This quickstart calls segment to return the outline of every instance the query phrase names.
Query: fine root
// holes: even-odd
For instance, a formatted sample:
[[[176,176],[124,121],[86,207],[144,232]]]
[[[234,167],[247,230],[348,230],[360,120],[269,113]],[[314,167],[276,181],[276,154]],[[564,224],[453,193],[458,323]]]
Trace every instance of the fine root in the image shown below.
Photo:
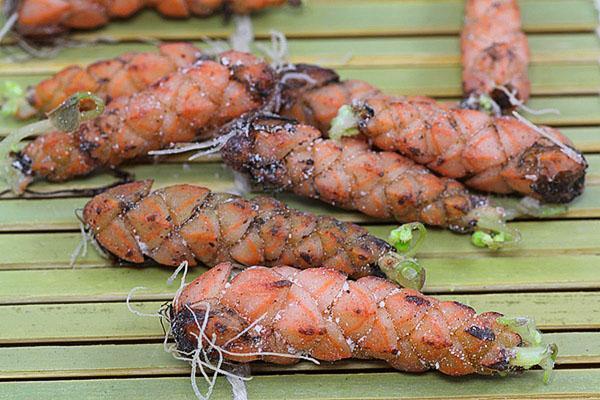
[[[283,33],[275,30],[270,30],[271,39],[270,46],[260,43],[256,43],[257,49],[265,55],[270,60],[272,68],[277,72],[281,72],[285,69],[290,67],[289,58],[289,51],[287,39]]]
[[[251,53],[251,46],[254,41],[254,34],[253,29],[252,22],[250,17],[246,15],[236,15],[233,17],[233,21],[235,28],[234,32],[229,39],[229,44],[232,49],[236,51]]]
[[[217,137],[213,139],[203,142],[179,144],[174,147],[169,149],[157,150],[148,152],[148,155],[155,156],[160,156],[178,154],[199,150],[188,158],[190,161],[204,156],[217,153],[224,147],[227,142],[235,133],[231,131],[231,133]]]
[[[511,105],[530,114],[538,116],[548,114],[553,114],[560,115],[560,110],[552,108],[540,109],[539,110],[531,108],[525,105],[523,100],[516,97],[517,92],[516,89],[510,90],[504,86],[495,86],[494,88],[499,90],[503,92],[507,97]]]
[[[105,252],[95,238],[92,232],[91,227],[85,224],[82,214],[81,216],[82,209],[76,209],[74,213],[79,222],[80,231],[81,239],[79,243],[70,256],[70,262],[69,266],[74,269],[78,258],[87,256],[88,246],[88,242],[92,245],[99,255],[100,255],[104,258],[108,259],[109,255]]]
[[[580,164],[584,162],[584,161],[581,155],[570,147],[565,144],[551,133],[547,131],[543,128],[539,127],[515,111],[511,114],[513,114],[515,118],[529,127],[534,130],[542,136],[546,138],[561,149],[561,151],[569,157],[574,161]]]
[[[13,12],[0,29],[0,42],[3,42],[2,41],[7,34],[12,30],[18,19],[18,14],[17,12]]]

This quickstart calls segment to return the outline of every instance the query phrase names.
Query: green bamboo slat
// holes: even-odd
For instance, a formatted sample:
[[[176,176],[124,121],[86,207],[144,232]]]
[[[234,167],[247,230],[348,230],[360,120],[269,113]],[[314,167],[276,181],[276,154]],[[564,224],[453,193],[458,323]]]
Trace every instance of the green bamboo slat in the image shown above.
[[[132,288],[140,286],[148,289],[139,292],[136,298],[143,300],[167,300],[172,299],[179,283],[167,286],[166,281],[173,272],[174,268],[146,267],[120,267],[116,268],[100,268],[67,270],[63,269],[33,270],[28,273],[24,271],[3,271],[0,275],[0,279],[3,283],[3,287],[0,291],[0,304],[51,303],[83,302],[96,301],[124,301]],[[188,281],[205,271],[205,268],[193,268],[190,272]]]
[[[73,377],[95,377],[171,375],[184,375],[189,373],[190,368],[188,364],[174,358],[164,351],[163,344],[148,343],[146,344],[119,344],[58,346],[10,347],[0,348],[0,379],[62,378]],[[558,344],[559,352],[557,361],[558,365],[570,365],[600,363],[600,333],[595,332],[545,333],[545,341]],[[329,370],[344,371],[367,371],[375,369],[390,369],[385,362],[350,360],[332,363],[323,363],[317,366],[306,361],[292,366],[281,366],[263,363],[252,363],[252,373],[302,372],[307,371],[323,373]]]
[[[55,342],[115,341],[124,340],[157,339],[163,335],[158,318],[142,317],[131,314],[122,301],[117,303],[70,303],[58,304],[10,305],[0,306],[0,319],[3,323],[3,328],[0,332],[0,344],[50,343]],[[444,300],[457,300],[469,305],[481,312],[494,310],[509,315],[524,315],[534,318],[541,329],[564,330],[600,328],[600,292],[544,292],[540,293],[468,294],[443,295],[437,297]],[[154,313],[162,306],[163,302],[134,302],[133,306],[143,312]]]
[[[271,9],[254,16],[253,21],[255,32],[259,37],[266,37],[273,28],[291,37],[344,37],[401,35],[454,34],[460,30],[463,18],[463,2],[459,0],[410,0],[406,1],[372,0],[366,2],[359,0],[309,0],[303,7],[296,9],[286,7]],[[223,24],[223,19],[221,15],[203,19],[193,18],[185,20],[168,20],[160,17],[152,11],[146,11],[134,18],[113,22],[102,29],[74,34],[74,38],[85,39],[107,38],[122,40],[137,40],[151,38],[176,39],[199,39],[204,36],[223,37],[230,35],[233,29],[232,24]],[[592,0],[525,0],[520,3],[522,11],[524,29],[528,32],[571,32],[592,31],[598,25]]]
[[[404,67],[369,69],[345,68],[338,71],[344,79],[359,79],[364,80],[390,93],[402,93],[407,95],[448,96],[458,96],[462,95],[460,67],[435,67],[424,66],[420,67]],[[529,74],[532,84],[532,93],[537,95],[560,94],[597,94],[600,90],[600,75],[597,63],[587,65],[532,65],[529,70]]]
[[[477,248],[472,245],[467,235],[453,234],[439,229],[430,229],[426,240],[418,256],[427,265],[430,259],[455,258],[482,258],[521,257],[597,255],[600,250],[600,246],[595,235],[600,229],[600,220],[549,220],[542,223],[537,221],[516,223],[512,225],[521,231],[522,239],[518,245],[508,247],[496,252]],[[3,256],[0,271],[27,269],[61,269],[70,268],[70,256],[81,240],[80,233],[55,233],[0,234],[0,252]],[[114,266],[114,261],[101,257],[91,246],[86,256],[78,257],[76,269]],[[366,225],[367,230],[385,240],[390,232],[396,225]]]
[[[422,259],[421,264],[427,269],[427,281],[424,291],[428,293],[451,292],[495,292],[499,291],[565,289],[575,290],[584,289],[600,289],[600,276],[597,272],[600,267],[600,257],[591,255],[587,256],[571,256],[559,256],[476,258],[432,258]],[[165,282],[172,272],[174,268],[148,267],[116,267],[118,268],[54,269],[6,271],[0,272],[0,304],[22,304],[103,301],[124,301],[132,287],[142,286],[147,288],[136,297],[142,300],[171,299],[177,286],[167,286]],[[203,272],[204,268],[196,268],[190,271],[189,280]]]
[[[300,374],[280,376],[257,376],[247,383],[248,398],[270,400],[292,399],[305,400],[321,399],[336,400],[366,400],[407,398],[448,399],[474,398],[485,399],[596,398],[600,397],[597,383],[600,378],[600,370],[596,369],[556,371],[551,384],[543,384],[541,371],[529,371],[519,376],[504,378],[475,377],[449,378],[437,373],[417,374],[404,374],[396,372],[344,374]],[[6,400],[27,398],[46,399],[79,399],[84,398],[91,400],[108,398],[134,400],[165,398],[175,400],[192,399],[193,395],[189,377],[163,377],[154,378],[91,380],[70,380],[0,383],[0,389],[5,395]],[[211,400],[231,400],[231,388],[225,378],[218,378]],[[206,385],[202,381],[201,390],[206,392]]]
[[[561,128],[560,131],[571,140],[576,148],[581,151],[586,153],[593,152],[600,152],[600,127],[580,127],[578,128]]]
[[[536,110],[549,109],[555,109],[559,111],[559,114],[550,113],[536,116],[523,112],[522,114],[537,124],[542,124],[554,126],[563,126],[596,125],[600,124],[600,98],[597,95],[593,96],[583,96],[573,97],[569,96],[561,97],[538,97],[530,99],[526,105]]]
[[[364,38],[345,38],[304,40],[292,39],[288,41],[290,61],[294,63],[312,63],[332,67],[358,66],[363,67],[421,65],[460,65],[459,37],[437,37]],[[5,74],[9,75],[48,74],[74,64],[83,66],[101,59],[113,58],[126,52],[156,51],[155,45],[144,43],[92,44],[84,54],[79,48],[64,49],[55,58],[30,60],[23,62],[7,62],[0,65],[0,75]],[[600,43],[592,32],[582,34],[560,34],[528,35],[532,63],[554,63],[577,64],[595,62],[600,56]],[[17,48],[9,47],[6,51],[17,54]],[[207,48],[203,42],[194,42],[198,46]],[[259,43],[269,44],[262,39]]]
[[[135,178],[141,180],[154,178],[156,186],[164,186],[185,183],[201,185],[210,185],[211,190],[220,191],[232,191],[234,187],[233,174],[223,163],[203,162],[201,163],[162,163],[154,164],[148,163],[124,168],[124,170],[135,174]],[[45,181],[41,181],[31,185],[31,189],[45,192],[50,191],[67,189],[100,187],[118,181],[115,177],[108,173],[104,173],[59,183],[53,183]],[[0,190],[4,187],[0,181]]]

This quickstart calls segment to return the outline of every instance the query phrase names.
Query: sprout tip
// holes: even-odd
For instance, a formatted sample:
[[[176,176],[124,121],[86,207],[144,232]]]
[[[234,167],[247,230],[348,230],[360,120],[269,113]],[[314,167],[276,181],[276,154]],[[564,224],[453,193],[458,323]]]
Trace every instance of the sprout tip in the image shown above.
[[[557,344],[552,344],[544,345],[541,332],[536,328],[535,323],[531,318],[523,317],[510,318],[506,317],[498,317],[497,322],[506,326],[521,337],[524,346],[517,347],[512,350],[512,357],[509,362],[511,366],[519,368],[528,369],[534,366],[539,365],[544,371],[544,375],[543,379],[544,383],[548,383],[557,358],[558,348]]]
[[[476,221],[476,229],[471,238],[472,243],[477,247],[488,248],[493,250],[497,250],[505,246],[518,243],[521,239],[521,235],[518,229],[507,226],[506,222],[507,216],[505,210],[500,207],[491,207],[490,205],[474,209],[467,217]]]
[[[345,136],[356,136],[359,132],[358,125],[359,121],[353,107],[349,105],[345,105],[340,108],[336,116],[331,122],[331,127],[329,131],[329,137],[334,140],[339,140]]]
[[[395,247],[398,252],[408,257],[414,256],[425,240],[427,232],[425,226],[419,222],[410,223],[404,224],[391,231],[388,237],[388,242]],[[414,235],[413,231],[414,231],[418,234]]]
[[[380,268],[389,279],[396,282],[402,286],[405,287],[417,290],[421,290],[425,283],[426,273],[424,268],[419,264],[417,260],[413,258],[409,258],[394,252],[389,252],[380,258],[378,264]]]
[[[515,348],[513,353],[514,355],[509,362],[510,365],[519,368],[528,369],[534,366],[539,365],[544,370],[543,381],[545,384],[549,383],[558,353],[558,346],[553,343],[553,344],[531,347],[519,347]]]
[[[425,269],[421,267],[417,260],[413,257],[421,246],[426,236],[426,228],[422,223],[416,222],[412,222],[401,226],[391,231],[388,238],[388,242],[395,247],[397,252],[390,252],[383,256],[379,261],[380,268],[385,273],[387,277],[395,281],[403,286],[419,290],[422,288],[425,282]]]
[[[48,114],[48,119],[32,123],[16,130],[8,135],[0,144],[0,177],[13,192],[20,195],[33,178],[23,173],[21,170],[13,167],[13,163],[12,154],[19,151],[18,144],[24,139],[31,136],[45,133],[54,129],[69,132],[77,129],[82,122],[94,118],[103,112],[104,108],[104,102],[98,97],[90,93],[79,92],[73,95],[66,100],[58,107]],[[90,102],[94,104],[90,109]]]

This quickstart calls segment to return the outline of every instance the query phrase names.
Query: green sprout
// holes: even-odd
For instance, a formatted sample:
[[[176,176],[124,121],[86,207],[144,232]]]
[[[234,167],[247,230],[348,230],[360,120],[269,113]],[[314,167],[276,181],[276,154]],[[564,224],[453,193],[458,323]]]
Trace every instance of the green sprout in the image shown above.
[[[532,346],[539,346],[542,342],[542,335],[540,331],[536,328],[534,320],[530,318],[524,317],[517,317],[513,318],[505,317],[499,317],[497,320],[499,323],[508,327],[513,331],[517,333],[526,344]]]
[[[480,110],[490,114],[494,111],[494,102],[490,96],[486,94],[481,94],[478,99],[479,105]]]
[[[527,347],[517,347],[514,351],[514,357],[509,362],[510,365],[521,368],[528,369],[534,366],[539,365],[544,370],[543,381],[545,384],[549,383],[556,359],[558,351],[558,348],[556,344],[550,344],[545,346]]]
[[[477,247],[488,248],[492,250],[497,250],[505,246],[518,243],[521,239],[521,233],[515,228],[510,227],[506,225],[507,214],[503,208],[497,207],[486,206],[475,209],[469,214],[468,218],[477,221],[476,225],[476,229],[471,238],[472,243]]]
[[[514,219],[521,216],[525,216],[539,218],[548,218],[563,214],[567,211],[567,206],[560,204],[543,204],[539,200],[529,197],[518,199],[510,197],[501,197],[495,196],[490,198],[490,203],[494,205],[474,209],[467,218],[477,221],[476,229],[471,238],[472,243],[477,247],[488,248],[493,250],[497,250],[507,245],[516,243],[520,241],[521,237],[520,233],[517,229],[507,226],[506,221]]]
[[[336,116],[331,122],[331,127],[329,131],[329,137],[334,140],[341,140],[342,137],[349,136],[356,136],[359,132],[358,126],[359,120],[352,106],[348,105],[340,107]]]
[[[558,352],[558,348],[556,344],[552,344],[544,345],[541,332],[536,328],[535,323],[532,319],[524,317],[511,318],[503,317],[498,317],[497,322],[506,326],[521,337],[524,345],[513,349],[513,356],[508,363],[512,366],[527,369],[539,365],[544,371],[544,375],[543,379],[544,383],[548,383],[550,379],[551,373],[554,367]]]
[[[398,252],[408,257],[414,256],[423,243],[427,233],[425,226],[419,222],[414,222],[412,223],[404,224],[397,228],[391,231],[388,237],[388,242],[395,247]],[[417,231],[417,235],[413,234],[413,231]]]
[[[425,269],[420,265],[416,259],[411,258],[407,258],[395,252],[390,252],[379,258],[378,265],[387,278],[400,284],[401,286],[417,290],[421,290],[424,285],[426,276]]]
[[[19,143],[24,139],[31,136],[46,133],[56,129],[68,132],[76,130],[82,122],[92,119],[101,114],[104,110],[104,101],[92,93],[86,92],[80,92],[71,96],[55,109],[48,113],[48,119],[32,123],[16,130],[6,137],[0,144],[0,176],[14,193],[21,194],[24,188],[30,181],[31,177],[25,175],[20,170],[13,168],[11,154],[19,151]],[[93,108],[88,109],[89,104],[93,102]]]
[[[473,244],[477,247],[485,248],[489,248],[492,250],[497,250],[504,246],[505,244],[513,241],[513,238],[511,234],[506,232],[489,233],[482,231],[477,231],[472,234],[471,240]]]
[[[404,286],[418,290],[422,289],[425,282],[425,270],[413,257],[421,246],[426,236],[426,228],[422,223],[414,222],[413,223],[405,224],[391,231],[388,238],[388,242],[395,247],[396,252],[390,252],[379,259],[379,266],[388,278]]]

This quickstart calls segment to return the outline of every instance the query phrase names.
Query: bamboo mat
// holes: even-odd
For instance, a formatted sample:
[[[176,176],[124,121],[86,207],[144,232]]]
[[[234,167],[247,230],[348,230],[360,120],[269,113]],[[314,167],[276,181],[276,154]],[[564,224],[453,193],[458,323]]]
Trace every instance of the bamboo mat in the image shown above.
[[[557,108],[561,115],[529,116],[533,121],[557,126],[585,152],[589,163],[586,193],[574,202],[566,215],[550,221],[522,221],[515,223],[524,236],[521,245],[495,253],[474,248],[466,237],[433,228],[421,254],[422,263],[429,271],[425,291],[446,299],[456,299],[481,310],[497,310],[509,315],[525,315],[535,318],[547,337],[559,345],[558,366],[550,385],[544,385],[539,371],[530,371],[513,378],[447,378],[435,372],[417,375],[394,372],[383,363],[354,360],[317,366],[307,363],[286,367],[256,363],[252,368],[255,378],[248,383],[249,399],[314,399],[473,398],[600,398],[600,128],[600,43],[594,31],[599,21],[592,0],[524,0],[520,2],[532,52],[531,76],[533,88],[532,108]],[[188,366],[162,351],[162,328],[156,319],[132,316],[123,303],[131,287],[144,286],[148,289],[137,294],[135,307],[150,312],[172,297],[174,289],[164,284],[172,270],[158,267],[138,268],[117,266],[91,251],[71,270],[68,258],[80,239],[73,210],[85,204],[86,198],[29,199],[25,198],[0,199],[0,399],[193,399]],[[343,77],[365,79],[391,93],[429,95],[451,101],[461,96],[458,35],[462,18],[462,0],[308,0],[301,9],[282,8],[258,14],[253,20],[258,38],[267,39],[270,29],[279,29],[289,37],[291,61],[317,63],[337,68]],[[149,50],[148,38],[200,40],[203,36],[226,37],[233,29],[219,17],[181,21],[165,20],[148,11],[131,20],[116,22],[101,30],[76,34],[79,40],[109,39],[114,42],[64,50],[56,58],[18,63],[0,62],[0,78],[31,85],[70,63],[84,64],[132,50]],[[205,185],[215,190],[231,190],[234,186],[232,174],[217,160],[188,163],[181,157],[160,165],[139,165],[126,168],[141,178],[154,177],[157,187],[183,182]],[[279,195],[295,207],[363,224],[382,239],[394,225],[289,195]],[[38,190],[93,187],[113,180],[109,175],[100,175],[57,185],[36,184]],[[219,379],[212,399],[231,399],[231,391],[225,379]],[[15,120],[0,118],[0,136],[20,125]],[[203,268],[193,269],[190,278],[202,272]]]

